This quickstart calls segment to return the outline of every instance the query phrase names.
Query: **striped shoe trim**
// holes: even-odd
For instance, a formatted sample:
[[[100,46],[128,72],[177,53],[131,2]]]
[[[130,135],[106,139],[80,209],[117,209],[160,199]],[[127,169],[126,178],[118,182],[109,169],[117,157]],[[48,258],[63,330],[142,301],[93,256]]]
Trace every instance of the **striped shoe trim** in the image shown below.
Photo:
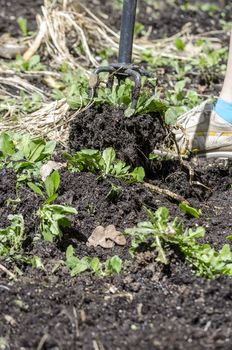
[[[196,134],[196,136],[208,136],[206,135],[211,136],[232,136],[232,132],[218,132],[208,131],[210,132],[197,131]]]

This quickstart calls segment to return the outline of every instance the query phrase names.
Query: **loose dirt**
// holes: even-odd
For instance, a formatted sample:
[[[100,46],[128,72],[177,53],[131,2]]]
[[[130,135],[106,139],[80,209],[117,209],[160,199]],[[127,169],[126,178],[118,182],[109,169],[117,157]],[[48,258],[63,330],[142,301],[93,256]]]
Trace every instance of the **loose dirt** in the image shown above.
[[[140,115],[129,118],[125,118],[123,110],[118,110],[114,108],[105,106],[105,107],[92,108],[78,115],[78,117],[71,123],[69,141],[70,148],[74,151],[76,151],[82,148],[94,148],[102,150],[108,147],[114,147],[121,159],[134,166],[145,165],[149,163],[148,158],[150,153],[157,147],[162,144],[167,133],[164,126],[161,125],[162,120],[158,114],[146,115]]]
[[[27,19],[28,23],[28,30],[35,30],[37,26],[36,25],[36,15],[41,12],[41,5],[43,5],[43,0],[27,0],[26,5],[24,0],[0,0],[0,5],[1,9],[0,14],[1,21],[0,26],[0,35],[6,33],[10,33],[14,36],[18,36],[21,34],[20,29],[17,23],[17,19],[20,17]]]
[[[221,277],[211,281],[196,277],[181,255],[171,250],[168,252],[170,264],[164,267],[154,261],[155,255],[154,251],[145,250],[132,259],[127,250],[130,242],[124,247],[115,246],[114,250],[108,250],[98,247],[87,247],[86,242],[95,226],[113,224],[121,231],[146,218],[143,205],[155,210],[162,205],[169,208],[171,218],[179,216],[188,227],[205,226],[207,233],[204,241],[212,244],[218,249],[227,241],[226,236],[232,233],[231,187],[232,181],[231,162],[219,161],[205,161],[193,159],[191,165],[195,172],[193,180],[199,182],[191,185],[188,169],[173,161],[154,164],[153,172],[148,171],[147,180],[162,188],[167,188],[183,196],[195,207],[203,211],[200,219],[191,218],[180,212],[177,203],[162,195],[155,194],[143,188],[143,184],[129,185],[109,177],[103,179],[93,174],[87,173],[75,174],[62,169],[58,203],[73,205],[79,213],[72,218],[71,227],[64,232],[64,239],[58,244],[34,240],[40,228],[36,213],[41,204],[41,198],[24,186],[16,193],[16,177],[11,169],[0,170],[0,227],[5,227],[9,224],[7,215],[14,212],[23,214],[28,237],[23,248],[25,254],[40,256],[44,264],[45,270],[33,269],[22,263],[16,263],[23,273],[16,281],[12,281],[0,268],[0,349],[39,349],[60,350],[73,349],[96,350],[145,350],[149,349],[162,350],[201,350],[211,349],[230,350],[232,338],[232,278]],[[165,132],[156,115],[137,116],[135,120],[122,118],[122,111],[96,108],[87,111],[78,117],[71,126],[70,145],[73,150],[90,147],[102,148],[113,145],[118,151],[117,155],[133,165],[142,164],[149,170],[147,158],[152,148],[163,141]],[[124,260],[123,272],[116,276],[99,278],[87,273],[74,278],[70,277],[66,267],[59,261],[65,258],[65,251],[69,243],[73,245],[77,256],[97,256],[104,262],[109,256],[118,255]],[[18,16],[25,13],[21,2],[11,2],[13,12]],[[112,200],[106,199],[112,185],[121,186],[119,194]],[[200,18],[195,19],[202,31],[208,28]],[[14,265],[2,260],[3,265],[13,271]],[[172,18],[171,7],[166,7],[166,13]],[[174,30],[176,22],[172,19],[173,26],[167,30]],[[181,14],[178,5],[175,12]],[[14,201],[20,196],[21,202]],[[34,8],[34,1],[29,11]]]

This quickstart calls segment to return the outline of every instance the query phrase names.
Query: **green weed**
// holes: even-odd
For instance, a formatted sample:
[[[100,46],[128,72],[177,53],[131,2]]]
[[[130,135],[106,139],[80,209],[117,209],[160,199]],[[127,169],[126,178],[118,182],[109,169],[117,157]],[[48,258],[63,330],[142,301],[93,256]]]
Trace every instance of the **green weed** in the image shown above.
[[[14,61],[10,63],[9,62],[10,67],[16,71],[22,71],[20,72],[31,71],[42,71],[46,69],[46,67],[45,65],[41,63],[41,60],[39,55],[36,55],[32,56],[29,60],[25,60],[22,56],[18,55]]]
[[[116,154],[113,148],[110,147],[101,152],[97,150],[88,149],[82,150],[78,152],[72,156],[67,153],[64,155],[68,162],[68,166],[69,170],[78,172],[83,171],[89,171],[94,173],[99,174],[104,177],[109,175],[114,177],[118,179],[121,179],[129,183],[138,182],[142,182],[144,178],[145,174],[143,167],[138,167],[131,171],[129,166],[127,166],[125,162],[116,160]]]
[[[60,239],[62,236],[62,228],[70,226],[70,219],[66,216],[73,214],[78,214],[75,208],[65,205],[51,204],[58,196],[57,192],[59,187],[60,181],[60,176],[58,171],[53,171],[51,175],[47,176],[44,183],[46,195],[43,193],[43,189],[38,185],[36,185],[31,182],[28,183],[28,186],[36,193],[40,195],[45,199],[44,205],[38,211],[38,215],[40,219],[40,230],[41,234],[45,240],[51,242],[55,239]]]
[[[62,228],[70,226],[70,222],[67,216],[68,215],[73,214],[77,214],[77,212],[75,208],[70,207],[62,205],[52,204],[46,204],[38,211],[38,215],[41,221],[40,224],[40,231],[44,239],[47,241],[53,242],[55,238],[56,239],[60,239],[61,238],[63,234],[62,232]]]
[[[151,92],[147,89],[144,88],[145,79],[143,82],[143,86],[138,101],[136,110],[131,108],[131,92],[133,84],[128,78],[125,81],[120,83],[120,87],[114,84],[112,90],[100,85],[97,90],[94,99],[95,104],[102,105],[111,105],[119,108],[122,107],[125,109],[125,116],[129,117],[134,114],[148,113],[155,111],[162,112],[166,110],[166,105],[154,95],[151,96]],[[77,109],[86,106],[90,101],[89,92],[89,82],[86,75],[83,71],[79,70],[76,72],[68,71],[62,74],[62,79],[59,89],[54,89],[53,94],[53,98],[58,100],[66,97],[67,102],[72,109]],[[148,79],[149,84],[155,85],[155,79]]]
[[[25,37],[29,35],[28,30],[28,26],[27,19],[26,19],[22,17],[18,17],[17,22],[21,31],[22,35]]]
[[[1,97],[0,95],[0,101],[2,101],[0,104],[0,112],[7,114],[8,113],[13,116],[17,119],[20,115],[20,114],[24,114],[31,113],[37,110],[41,107],[42,103],[42,98],[40,94],[34,93],[31,95],[27,95],[24,91],[20,91],[19,95],[16,99],[16,97],[7,97],[5,96]]]
[[[81,273],[87,271],[89,271],[99,276],[108,276],[114,274],[118,274],[121,272],[122,266],[122,261],[118,256],[114,256],[111,258],[106,260],[106,262],[102,264],[99,259],[98,257],[91,258],[86,256],[81,259],[80,259],[74,255],[74,250],[72,246],[71,245],[67,248],[66,253],[66,264],[67,266],[70,270],[70,275],[73,277],[80,274]]]
[[[7,219],[11,222],[10,226],[7,227],[3,229],[0,229],[0,257],[2,256],[6,256],[10,258],[16,254],[18,254],[22,247],[22,244],[25,238],[24,221],[23,216],[20,214],[17,214],[13,215],[9,215]]]
[[[183,202],[179,204],[179,208],[184,212],[187,214],[196,218],[199,218],[202,214],[201,210],[199,209],[194,208],[190,206],[185,203],[184,204]]]
[[[23,183],[30,182],[32,178],[39,178],[39,171],[43,161],[50,159],[50,158],[53,153],[56,146],[56,142],[52,141],[47,142],[42,138],[33,138],[28,134],[20,135],[16,133],[2,132],[0,135],[0,168],[12,168],[15,170],[17,177],[17,188]]]
[[[198,227],[195,231],[191,229],[184,229],[183,224],[176,218],[171,222],[169,218],[169,212],[167,208],[161,206],[154,214],[146,208],[145,209],[150,221],[142,222],[138,223],[136,227],[128,229],[124,232],[132,237],[132,241],[130,250],[132,254],[137,251],[141,244],[148,244],[151,248],[155,248],[157,252],[157,256],[156,260],[164,264],[168,264],[168,258],[166,252],[166,248],[169,247],[176,246],[184,256],[186,260],[188,260],[195,269],[198,276],[204,276],[208,278],[212,278],[221,274],[232,275],[232,253],[228,244],[224,245],[220,251],[217,251],[208,244],[202,244],[198,243],[198,239],[203,238],[205,234],[205,231],[203,227]]]

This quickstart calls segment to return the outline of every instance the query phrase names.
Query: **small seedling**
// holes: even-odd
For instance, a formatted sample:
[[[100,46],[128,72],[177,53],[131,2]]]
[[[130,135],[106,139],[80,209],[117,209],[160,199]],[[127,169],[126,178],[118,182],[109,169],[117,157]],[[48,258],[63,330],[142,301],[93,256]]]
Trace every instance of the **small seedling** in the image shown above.
[[[27,19],[23,18],[24,17],[19,17],[17,20],[17,22],[20,28],[21,32],[24,37],[28,36],[28,32]]]
[[[67,248],[66,253],[66,265],[69,267],[70,271],[70,275],[73,277],[79,274],[88,270],[100,275],[102,274],[100,263],[99,259],[95,257],[95,258],[84,257],[81,259],[77,258],[74,254],[74,250],[72,246],[71,245]]]
[[[59,239],[63,236],[61,227],[62,228],[70,226],[70,221],[66,215],[77,214],[77,212],[75,208],[70,207],[62,205],[50,204],[46,204],[38,211],[38,215],[41,221],[40,226],[40,230],[42,235],[46,241],[50,241],[51,242],[55,239]]]
[[[113,184],[111,184],[111,188],[107,195],[106,194],[106,199],[109,201],[111,201],[116,198],[117,198],[120,193],[121,193],[122,189],[122,187],[120,186],[116,186]]]
[[[108,259],[105,263],[105,274],[108,275],[115,274],[113,273],[119,274],[121,272],[122,266],[122,260],[121,258],[117,256],[113,256],[112,258]]]
[[[38,211],[38,215],[41,221],[40,224],[40,229],[41,233],[45,240],[52,242],[55,238],[62,238],[62,232],[61,228],[70,226],[70,222],[67,216],[73,214],[78,214],[75,208],[69,206],[54,204],[50,203],[58,197],[58,193],[57,193],[60,182],[60,175],[56,169],[52,174],[46,177],[45,181],[45,185],[46,195],[44,194],[42,188],[30,182],[28,185],[33,191],[40,195],[45,199],[47,197],[43,206]]]
[[[10,258],[16,254],[18,254],[22,247],[22,244],[25,239],[24,220],[22,215],[20,214],[17,214],[13,215],[9,215],[7,219],[11,222],[10,226],[7,227],[3,229],[0,229],[0,256],[6,256]]]
[[[89,271],[99,276],[108,276],[114,274],[118,274],[121,272],[122,266],[122,261],[118,256],[114,256],[111,258],[106,260],[106,262],[102,264],[99,259],[98,257],[91,258],[86,256],[80,259],[74,255],[74,249],[71,245],[67,248],[66,253],[66,264],[70,270],[70,275],[73,277],[78,275],[86,271]]]
[[[176,38],[175,43],[176,48],[180,51],[184,51],[185,47],[185,44],[182,38]]]
[[[23,72],[32,71],[42,71],[46,69],[46,67],[45,65],[41,63],[41,59],[39,55],[35,55],[30,58],[29,60],[25,60],[22,56],[18,55],[17,54],[15,61],[11,62],[9,65],[15,70]]]

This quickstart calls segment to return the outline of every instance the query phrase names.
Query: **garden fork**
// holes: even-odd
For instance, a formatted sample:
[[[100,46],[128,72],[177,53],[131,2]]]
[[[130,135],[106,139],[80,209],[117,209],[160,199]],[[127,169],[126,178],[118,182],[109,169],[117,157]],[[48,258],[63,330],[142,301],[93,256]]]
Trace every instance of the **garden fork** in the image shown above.
[[[98,86],[100,82],[99,78],[99,74],[103,72],[108,72],[109,74],[107,85],[107,87],[112,88],[114,81],[114,77],[116,77],[119,85],[121,80],[123,80],[129,77],[134,81],[134,86],[132,92],[132,100],[131,107],[135,110],[139,96],[141,87],[141,76],[152,76],[148,72],[136,65],[132,64],[132,59],[133,41],[135,21],[136,14],[137,0],[124,0],[123,3],[120,36],[119,50],[118,59],[118,63],[114,63],[107,66],[103,66],[99,67],[94,71],[93,76],[93,82],[91,87],[94,95]]]

